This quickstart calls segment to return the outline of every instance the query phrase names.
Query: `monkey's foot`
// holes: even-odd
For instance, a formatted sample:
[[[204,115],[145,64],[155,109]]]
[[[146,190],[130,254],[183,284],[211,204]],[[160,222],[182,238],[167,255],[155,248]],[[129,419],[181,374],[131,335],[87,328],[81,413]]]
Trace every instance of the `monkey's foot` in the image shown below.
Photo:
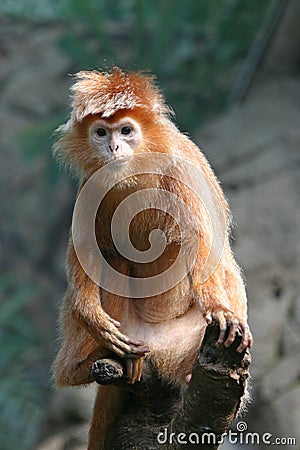
[[[124,371],[123,367],[120,362],[114,360],[112,365],[112,360],[103,358],[94,362],[91,368],[91,372],[95,379],[98,384],[104,385],[108,384],[112,384],[118,380],[120,380],[124,375]]]
[[[143,364],[144,358],[142,357],[138,359],[130,359],[128,358],[124,361],[126,361],[126,372],[129,385],[130,384],[134,384],[136,381],[140,381],[141,379],[143,368]]]
[[[228,347],[234,342],[236,335],[240,335],[242,339],[240,345],[236,348],[237,352],[242,353],[247,347],[251,349],[253,342],[253,338],[248,325],[244,323],[234,316],[232,312],[228,310],[216,309],[217,310],[206,313],[204,317],[205,317],[207,324],[211,324],[215,320],[218,324],[220,329],[220,333],[217,341],[215,346],[220,347],[223,343],[225,347]]]
[[[143,362],[144,358],[134,359],[125,359],[125,364],[120,360],[109,358],[101,358],[93,363],[91,369],[91,373],[95,379],[96,382],[101,385],[113,384],[118,385],[121,383],[124,383],[132,385],[137,381],[141,381],[141,378],[143,370]],[[148,376],[149,379],[149,373]]]

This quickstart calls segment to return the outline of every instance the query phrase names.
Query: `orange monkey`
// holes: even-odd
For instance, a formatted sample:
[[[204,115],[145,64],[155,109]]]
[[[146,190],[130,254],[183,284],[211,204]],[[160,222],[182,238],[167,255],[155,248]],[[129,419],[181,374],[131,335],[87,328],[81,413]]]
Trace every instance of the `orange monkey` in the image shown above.
[[[61,311],[62,344],[54,364],[56,383],[61,386],[85,384],[95,381],[91,369],[98,359],[114,353],[125,360],[128,382],[135,383],[141,379],[144,359],[150,359],[163,379],[177,383],[184,383],[186,376],[190,374],[205,331],[206,324],[216,319],[220,327],[220,334],[216,345],[231,346],[239,329],[243,337],[237,351],[241,352],[253,344],[247,321],[247,302],[244,284],[230,248],[229,239],[230,216],[228,206],[218,182],[206,159],[195,144],[175,127],[170,118],[171,113],[152,77],[141,73],[125,73],[116,67],[109,73],[94,71],[80,72],[72,89],[73,95],[72,113],[69,121],[58,129],[60,136],[55,150],[81,178],[79,196],[98,171],[110,166],[101,179],[102,186],[113,181],[113,186],[105,196],[96,214],[95,231],[98,246],[107,263],[129,280],[127,294],[119,293],[116,284],[100,266],[98,275],[105,280],[105,287],[91,278],[81,263],[74,241],[74,236],[70,237],[67,261],[68,288]],[[126,197],[144,189],[151,189],[152,206],[140,211],[130,222],[129,232],[132,245],[140,252],[148,252],[150,235],[153,229],[165,234],[164,252],[146,264],[126,258],[116,247],[111,232],[112,215]],[[99,387],[90,433],[89,450],[102,448],[106,428],[121,406],[122,394],[116,386]],[[214,265],[207,279],[203,279],[203,270],[212,242],[211,227],[204,207],[198,196],[184,183],[191,176],[188,168],[193,166],[202,174],[201,187],[209,193],[205,197],[212,212],[218,207],[225,219],[224,224],[217,213],[214,219],[216,230],[224,231],[222,253],[213,256]],[[145,298],[136,298],[131,294],[132,280],[151,278],[168,270],[178,257],[183,244],[186,251],[177,271],[184,271],[184,257],[190,268],[177,284],[162,292],[152,294],[145,290]],[[136,163],[143,169],[143,156],[151,158],[167,158],[168,163],[163,162],[168,174],[143,172],[133,176],[132,169]],[[180,223],[174,219],[175,208],[170,205],[170,211],[160,211],[155,202],[159,203],[163,192],[179,198],[177,207],[184,204],[191,214],[180,213]],[[197,232],[196,259],[189,265],[191,251]],[[122,240],[122,222],[116,225]]]

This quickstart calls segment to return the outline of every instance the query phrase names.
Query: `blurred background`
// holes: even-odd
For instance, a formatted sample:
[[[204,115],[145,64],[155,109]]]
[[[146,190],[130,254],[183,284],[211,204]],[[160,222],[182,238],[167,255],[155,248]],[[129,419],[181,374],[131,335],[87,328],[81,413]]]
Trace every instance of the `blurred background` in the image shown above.
[[[77,450],[86,448],[87,425],[91,412],[95,387],[54,391],[50,370],[53,357],[57,349],[56,326],[59,304],[66,286],[64,260],[77,183],[52,160],[51,150],[53,130],[67,119],[71,76],[79,70],[118,65],[126,69],[147,69],[155,74],[168,102],[175,109],[177,125],[197,142],[208,158],[221,180],[234,216],[233,248],[247,279],[250,321],[255,340],[252,368],[252,402],[244,419],[252,432],[271,433],[274,437],[296,437],[299,444],[292,446],[282,445],[277,448],[300,448],[300,235],[300,0],[80,0],[2,0],[0,7],[0,324],[1,347],[0,360],[0,449],[5,450]],[[256,447],[250,445],[231,448],[265,448],[263,443]]]

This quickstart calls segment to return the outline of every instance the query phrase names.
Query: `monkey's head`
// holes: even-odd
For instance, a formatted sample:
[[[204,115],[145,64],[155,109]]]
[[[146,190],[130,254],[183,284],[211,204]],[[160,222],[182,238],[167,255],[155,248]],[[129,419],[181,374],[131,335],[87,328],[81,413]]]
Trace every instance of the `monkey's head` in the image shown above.
[[[132,73],[124,73],[118,67],[107,73],[96,71],[81,71],[76,76],[76,81],[72,88],[72,112],[69,121],[57,129],[60,137],[55,146],[55,152],[61,155],[66,162],[89,175],[108,162],[118,160],[121,168],[127,157],[143,151],[155,151],[155,144],[158,139],[162,140],[162,135],[171,123],[168,119],[171,112],[170,108],[165,104],[163,97],[156,85],[153,77],[138,72]]]
[[[104,163],[112,161],[120,160],[125,157],[133,155],[139,148],[143,140],[141,127],[138,122],[128,115],[122,116],[114,114],[111,119],[105,119],[98,116],[93,119],[88,128],[88,136],[91,149]]]

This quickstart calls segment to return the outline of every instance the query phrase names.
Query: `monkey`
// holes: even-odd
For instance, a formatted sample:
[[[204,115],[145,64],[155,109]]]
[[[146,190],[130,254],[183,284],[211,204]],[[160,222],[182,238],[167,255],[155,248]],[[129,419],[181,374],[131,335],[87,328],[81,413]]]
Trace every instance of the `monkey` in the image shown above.
[[[247,347],[251,348],[253,340],[247,321],[247,299],[243,277],[233,255],[230,244],[231,217],[229,207],[219,182],[205,156],[186,134],[181,133],[174,123],[172,110],[167,104],[153,76],[142,72],[125,72],[117,67],[107,72],[96,70],[78,72],[72,89],[71,118],[57,129],[58,138],[53,151],[80,179],[77,201],[96,174],[104,172],[98,186],[112,183],[111,189],[105,194],[96,213],[94,225],[97,245],[108,265],[129,280],[123,293],[118,291],[118,285],[105,269],[105,264],[97,266],[96,273],[105,286],[90,276],[83,266],[75,246],[74,233],[70,233],[67,255],[67,269],[68,287],[60,313],[61,345],[54,363],[54,375],[58,386],[84,385],[96,381],[91,370],[99,359],[107,355],[115,355],[125,362],[128,383],[133,384],[141,380],[144,365],[150,360],[163,380],[183,386],[189,378],[207,325],[214,320],[219,324],[220,332],[216,345],[230,347],[239,331],[242,337],[237,352],[243,352]],[[153,196],[150,207],[143,209],[143,196],[141,202],[141,210],[130,220],[129,231],[132,244],[140,253],[149,251],[149,236],[154,228],[165,234],[164,252],[148,263],[138,262],[125,257],[112,239],[113,214],[127,197],[136,193],[142,193],[144,189],[150,189]],[[88,450],[103,448],[105,433],[108,425],[122,408],[122,392],[117,386],[99,386],[89,434]],[[211,229],[205,208],[195,193],[184,182],[190,177],[189,170],[192,166],[202,173],[202,191],[208,191],[207,200],[213,212],[217,206],[222,214],[215,214],[216,232],[223,230],[222,252],[216,256],[213,269],[207,278],[201,277],[211,242]],[[184,274],[177,283],[160,292],[147,292],[137,298],[132,294],[135,280],[143,280],[166,272],[179,257],[182,244],[185,248],[178,267]],[[157,206],[163,192],[179,198],[177,207],[184,204],[191,214],[179,213],[180,223],[171,215],[177,208],[161,212]],[[166,175],[147,171],[144,158],[166,158]],[[199,236],[193,258],[191,250],[196,232]],[[142,169],[139,174],[131,175],[136,163]],[[83,241],[82,250],[89,259],[89,248]],[[122,223],[121,219],[116,225],[117,232]]]

